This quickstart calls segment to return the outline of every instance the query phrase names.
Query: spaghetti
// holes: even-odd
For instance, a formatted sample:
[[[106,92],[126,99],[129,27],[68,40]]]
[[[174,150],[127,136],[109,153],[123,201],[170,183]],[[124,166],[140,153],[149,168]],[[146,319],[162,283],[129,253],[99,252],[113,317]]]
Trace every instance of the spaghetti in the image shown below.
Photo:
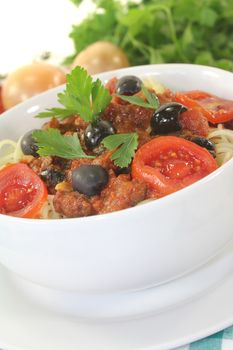
[[[15,141],[8,139],[2,140],[0,143],[0,168],[8,164],[16,163],[20,161],[23,157],[24,156],[22,151],[20,143],[21,143],[21,137],[16,143]]]
[[[233,130],[227,129],[224,128],[222,124],[219,124],[217,128],[212,128],[208,136],[208,139],[214,143],[216,147],[216,160],[219,166],[223,165],[225,163],[233,157]]]

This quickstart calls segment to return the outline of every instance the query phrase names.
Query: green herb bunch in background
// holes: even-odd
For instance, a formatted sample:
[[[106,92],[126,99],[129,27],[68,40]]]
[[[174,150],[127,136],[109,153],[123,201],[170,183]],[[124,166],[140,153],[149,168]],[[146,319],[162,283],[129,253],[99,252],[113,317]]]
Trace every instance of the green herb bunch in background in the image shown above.
[[[121,0],[92,0],[96,6],[96,11],[88,16],[81,24],[73,25],[70,35],[74,42],[75,50],[74,56],[68,58],[66,63],[71,62],[75,55],[92,43],[101,40],[109,41],[121,47],[128,57],[131,65],[137,65],[153,63],[166,63],[177,62],[201,64],[214,66],[233,71],[233,0],[159,0],[129,1],[124,7]],[[79,7],[83,0],[72,0]]]

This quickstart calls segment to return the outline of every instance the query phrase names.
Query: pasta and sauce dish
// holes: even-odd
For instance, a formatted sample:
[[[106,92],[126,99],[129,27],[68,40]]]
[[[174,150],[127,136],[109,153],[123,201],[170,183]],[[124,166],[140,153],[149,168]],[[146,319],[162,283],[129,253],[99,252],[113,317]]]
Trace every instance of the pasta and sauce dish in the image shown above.
[[[155,200],[170,194],[190,185],[208,175],[233,157],[233,102],[201,91],[174,92],[153,80],[141,80],[136,76],[128,75],[118,79],[113,77],[105,86],[99,80],[93,81],[84,69],[77,67],[68,76],[65,90],[57,96],[62,108],[52,108],[35,116],[39,118],[50,118],[40,129],[30,130],[16,142],[8,139],[0,141],[0,213],[25,218],[36,218],[49,219],[79,217],[108,213],[132,207],[149,200]]]

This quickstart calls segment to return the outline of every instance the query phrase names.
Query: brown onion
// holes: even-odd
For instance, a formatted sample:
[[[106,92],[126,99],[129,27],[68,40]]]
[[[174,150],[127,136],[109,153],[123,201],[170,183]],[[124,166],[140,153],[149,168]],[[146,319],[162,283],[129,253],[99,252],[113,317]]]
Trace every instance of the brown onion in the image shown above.
[[[66,80],[65,73],[59,68],[49,64],[45,63],[33,63],[29,65],[24,66],[9,74],[5,80],[2,85],[2,99],[4,108],[8,109],[21,102],[33,96],[56,86],[63,84]]]
[[[75,59],[71,67],[72,69],[76,66],[81,66],[87,70],[89,74],[96,74],[101,72],[113,70],[121,68],[128,67],[129,63],[128,59],[124,52],[117,46],[109,42],[99,41],[89,46],[78,54]]]

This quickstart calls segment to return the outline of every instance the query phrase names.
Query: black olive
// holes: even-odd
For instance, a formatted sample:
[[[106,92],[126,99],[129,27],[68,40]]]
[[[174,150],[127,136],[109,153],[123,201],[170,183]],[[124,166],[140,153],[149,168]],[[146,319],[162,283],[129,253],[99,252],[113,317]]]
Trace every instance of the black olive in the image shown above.
[[[74,190],[79,192],[88,196],[91,196],[99,194],[101,190],[105,187],[108,182],[109,176],[108,177],[108,172],[102,167],[98,165],[81,165],[81,166],[74,170],[73,169],[72,176],[72,186]]]
[[[54,186],[60,182],[61,182],[65,179],[65,175],[61,172],[57,170],[53,169],[46,169],[40,173],[40,177],[45,181],[48,182],[49,185]]]
[[[181,130],[181,125],[179,119],[180,114],[188,110],[187,109],[187,108],[181,104],[175,102],[171,102],[160,106],[154,113],[152,116],[151,121],[152,134],[166,134],[174,132]]]
[[[21,140],[21,148],[24,155],[31,155],[35,157],[37,157],[39,156],[37,152],[38,151],[38,147],[35,141],[32,136],[32,133],[37,130],[31,130],[24,135]]]
[[[215,159],[216,156],[215,145],[209,140],[205,138],[201,137],[195,137],[191,138],[191,141],[202,147],[207,149]]]
[[[123,174],[129,174],[131,170],[130,167],[125,167],[123,168],[117,168],[115,169],[115,173],[117,176]]]
[[[104,138],[109,135],[115,134],[115,130],[111,123],[107,121],[103,120],[97,120],[97,121],[91,124],[89,124],[85,131],[84,136],[84,138],[85,144],[88,149],[92,149],[98,146],[103,139]]]
[[[126,95],[130,96],[135,94],[139,92],[141,90],[142,82],[138,77],[131,75],[129,76],[125,76],[119,79],[116,86],[116,93],[120,95]]]

